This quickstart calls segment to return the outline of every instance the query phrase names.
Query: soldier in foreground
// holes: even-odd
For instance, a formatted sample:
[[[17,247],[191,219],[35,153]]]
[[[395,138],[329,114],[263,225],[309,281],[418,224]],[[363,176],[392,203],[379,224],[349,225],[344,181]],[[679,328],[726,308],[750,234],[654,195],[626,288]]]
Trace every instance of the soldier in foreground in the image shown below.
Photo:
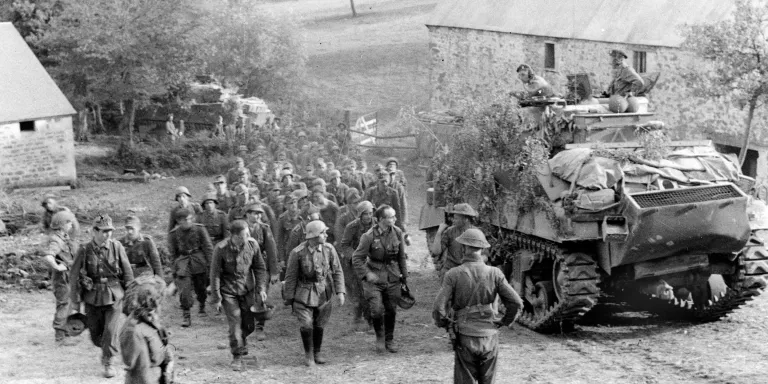
[[[463,246],[455,240],[468,229],[475,228],[471,221],[479,214],[468,204],[464,203],[454,204],[452,209],[447,212],[452,215],[453,223],[450,227],[446,227],[445,223],[441,223],[435,238],[435,243],[432,247],[436,268],[439,276],[441,280],[448,270],[461,264],[463,259]]]
[[[203,208],[203,212],[197,215],[196,221],[204,226],[208,233],[213,245],[214,245],[228,237],[229,237],[229,221],[226,213],[218,209],[218,198],[216,193],[207,193],[202,202]]]
[[[392,353],[396,353],[397,349],[394,343],[394,332],[396,321],[396,313],[397,303],[401,295],[401,284],[406,282],[408,272],[404,247],[405,243],[402,231],[394,225],[397,219],[395,211],[392,207],[385,205],[380,207],[375,211],[374,216],[377,220],[377,224],[363,235],[358,246],[353,255],[353,263],[357,276],[362,282],[364,296],[370,308],[372,321],[376,336],[376,350],[380,353],[386,350]]]
[[[207,232],[202,225],[194,223],[194,215],[190,210],[182,209],[176,212],[176,220],[177,226],[169,233],[168,246],[170,257],[173,262],[173,273],[180,295],[180,299],[183,312],[182,328],[191,326],[191,318],[190,309],[193,305],[192,294],[193,287],[199,303],[199,315],[206,316],[205,305],[207,294],[206,289],[210,263],[213,251],[213,247]]]
[[[55,331],[55,342],[59,345],[72,345],[71,341],[68,337],[66,325],[67,318],[70,314],[72,306],[70,291],[70,269],[74,263],[74,259],[78,249],[78,244],[70,237],[77,219],[69,210],[57,212],[51,219],[49,227],[51,232],[46,241],[46,246],[43,250],[44,258],[49,265],[51,272],[51,279],[56,305],[53,322],[53,327]]]
[[[228,320],[230,349],[233,359],[231,366],[233,370],[238,371],[243,369],[243,357],[249,354],[246,338],[255,330],[255,319],[251,308],[255,303],[256,294],[262,302],[266,300],[267,274],[266,265],[263,259],[257,242],[249,236],[248,224],[242,220],[237,220],[232,223],[230,237],[216,245],[211,266],[210,275],[212,297],[217,311],[224,310]]]
[[[145,273],[163,276],[163,270],[158,251],[154,242],[150,236],[141,233],[141,223],[139,218],[135,216],[128,216],[125,222],[126,236],[119,240],[125,249],[135,277],[137,277]]]
[[[341,306],[345,303],[345,286],[343,272],[336,252],[332,245],[326,243],[327,237],[325,224],[318,219],[307,224],[306,230],[305,241],[291,251],[288,262],[284,290],[285,306],[292,306],[293,312],[299,321],[300,331],[305,353],[305,364],[310,367],[319,364],[325,364],[326,360],[321,353],[324,329],[332,313],[334,291]]]
[[[454,383],[493,383],[495,378],[496,364],[498,353],[498,328],[511,325],[522,308],[522,300],[506,280],[500,269],[485,265],[480,251],[490,246],[481,230],[471,227],[455,240],[463,246],[464,254],[461,265],[448,271],[433,306],[433,317],[438,327],[449,328],[449,334],[456,335],[452,341],[455,353],[454,372]],[[502,318],[497,312],[497,306],[493,303],[498,295],[507,310]]]
[[[111,238],[114,230],[111,217],[101,214],[93,223],[93,239],[80,248],[74,261],[70,276],[72,302],[84,301],[86,308],[86,322],[93,344],[102,350],[101,362],[104,368],[104,376],[110,378],[116,376],[115,361],[118,350],[118,334],[121,323],[122,307],[125,287],[134,279],[130,263],[123,247],[119,242]]]

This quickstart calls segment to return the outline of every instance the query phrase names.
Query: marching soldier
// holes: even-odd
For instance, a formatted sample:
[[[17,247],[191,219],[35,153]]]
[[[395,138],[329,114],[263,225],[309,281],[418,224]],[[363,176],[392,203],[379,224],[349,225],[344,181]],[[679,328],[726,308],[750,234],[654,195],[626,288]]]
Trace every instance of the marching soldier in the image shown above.
[[[263,223],[265,212],[262,205],[258,203],[251,203],[247,209],[247,223],[249,227],[251,237],[255,239],[258,245],[267,267],[267,272],[270,279],[270,284],[275,284],[279,282],[279,276],[280,272],[277,257],[277,248],[269,224]],[[264,327],[266,321],[262,319],[256,322],[257,341],[261,341],[265,340]],[[261,307],[265,305],[263,301],[258,303]],[[265,287],[267,294],[269,290],[269,285]]]
[[[280,195],[281,189],[280,183],[274,182],[267,189],[267,194],[266,203],[271,209],[276,217],[280,218],[279,217],[283,213],[285,209],[283,203],[284,198]]]
[[[137,277],[145,273],[163,276],[163,270],[158,251],[152,238],[148,235],[141,233],[141,223],[139,218],[135,216],[128,216],[125,222],[126,236],[119,241],[126,250],[126,254],[132,267],[134,276]]]
[[[176,224],[176,213],[180,210],[184,209],[191,210],[195,214],[202,212],[202,208],[199,204],[189,201],[192,196],[188,189],[183,186],[181,186],[176,189],[176,193],[174,199],[179,204],[171,209],[169,221],[168,231],[172,230]]]
[[[284,205],[286,209],[279,217],[277,226],[275,232],[275,240],[278,250],[278,257],[281,270],[281,280],[283,279],[285,266],[290,249],[286,249],[288,239],[293,228],[301,221],[300,216],[301,211],[299,209],[297,203],[298,198],[301,198],[301,191],[297,191],[284,197]]]
[[[389,175],[389,184],[391,188],[397,190],[399,201],[399,205],[402,209],[402,214],[403,216],[399,218],[403,226],[407,221],[407,197],[406,195],[407,193],[404,185],[396,181],[396,172],[392,172],[388,171]]]
[[[452,209],[447,212],[453,216],[453,225],[447,228],[443,222],[438,229],[436,240],[439,239],[439,246],[434,249],[437,253],[433,257],[437,259],[436,266],[439,266],[438,275],[442,279],[446,272],[452,268],[461,265],[463,256],[463,246],[455,240],[463,233],[470,228],[475,228],[472,223],[478,214],[469,204],[463,203],[453,205]]]
[[[321,353],[324,329],[332,313],[334,291],[338,298],[340,305],[344,305],[345,297],[344,277],[336,251],[330,244],[326,243],[327,236],[326,232],[327,228],[322,221],[317,220],[309,223],[306,228],[305,241],[291,251],[287,266],[284,301],[286,306],[292,306],[293,312],[299,321],[300,331],[305,353],[305,364],[310,367],[316,364],[325,364],[326,360]]]
[[[378,180],[376,184],[366,190],[363,199],[371,202],[376,208],[386,204],[396,211],[397,218],[397,226],[404,231],[404,225],[402,222],[402,211],[403,207],[400,206],[400,199],[397,191],[389,186],[389,175],[386,171],[382,170],[378,172]]]
[[[471,227],[455,240],[465,248],[461,265],[447,272],[434,304],[433,317],[437,326],[445,328],[450,327],[456,336],[454,342],[454,383],[493,383],[495,378],[496,363],[498,355],[498,328],[511,325],[522,308],[522,300],[506,280],[500,269],[485,265],[481,252],[490,246],[481,230]],[[494,303],[498,295],[507,310],[502,318],[498,313]]]
[[[226,214],[235,204],[234,197],[227,187],[227,178],[223,175],[218,175],[214,182],[214,186],[216,191],[216,196],[218,204],[218,208]]]
[[[237,185],[234,189],[234,206],[230,210],[228,214],[228,220],[230,223],[236,220],[247,220],[246,215],[246,208],[249,203],[249,192],[247,187],[243,185]]]
[[[190,309],[193,305],[192,292],[193,288],[199,303],[199,315],[206,316],[205,305],[207,295],[206,288],[210,262],[214,250],[207,232],[202,225],[194,223],[194,216],[190,210],[182,209],[176,212],[176,218],[177,226],[169,234],[168,240],[170,257],[173,262],[173,271],[175,280],[180,293],[180,299],[183,312],[182,328],[191,326],[191,318]]]
[[[216,193],[209,193],[205,195],[202,203],[203,207],[203,212],[197,215],[196,222],[204,226],[207,231],[212,243],[214,245],[228,237],[229,237],[229,223],[227,215],[222,211],[217,209],[218,200]]]
[[[335,169],[329,171],[329,182],[326,188],[328,192],[336,197],[337,203],[341,206],[348,204],[345,199],[346,194],[350,187],[345,184],[341,182],[341,174],[339,170]]]
[[[407,268],[403,234],[395,225],[397,219],[395,210],[386,204],[376,210],[374,215],[378,221],[376,225],[362,236],[359,244],[352,257],[357,276],[362,282],[364,296],[370,306],[372,322],[376,335],[376,350],[381,353],[386,349],[391,353],[396,353],[397,349],[394,343],[394,332],[396,321],[396,313],[397,303],[401,295],[401,284],[406,282],[408,272]]]
[[[231,365],[234,371],[239,371],[243,369],[243,357],[249,354],[246,338],[255,330],[255,319],[251,308],[255,303],[256,294],[264,302],[267,297],[266,289],[267,285],[267,270],[258,243],[249,236],[248,224],[241,220],[237,220],[232,223],[230,236],[224,241],[216,245],[211,267],[210,276],[212,295],[217,311],[224,310],[228,320],[230,348],[233,358]]]
[[[41,204],[44,209],[42,221],[43,228],[43,232],[47,234],[50,229],[51,223],[53,215],[59,212],[64,211],[70,211],[68,208],[60,205],[58,203],[53,195],[46,195],[42,201]],[[79,225],[76,220],[73,224],[73,234],[79,233]]]
[[[250,171],[245,166],[244,161],[242,157],[235,157],[235,166],[229,169],[227,173],[227,183],[231,186],[235,186],[239,182],[241,178],[241,174],[245,173],[247,179],[250,179]]]
[[[407,186],[407,181],[405,177],[404,172],[398,168],[399,163],[396,157],[391,157],[386,160],[386,169],[388,173],[395,173],[392,183],[398,183],[402,185],[404,190]]]
[[[110,378],[116,376],[115,361],[118,350],[118,334],[121,323],[122,305],[126,285],[133,280],[132,268],[122,245],[111,237],[114,230],[111,217],[101,214],[93,222],[93,240],[82,246],[77,253],[70,274],[70,282],[72,302],[85,302],[86,310],[86,322],[93,344],[102,350],[101,362],[104,368],[104,376]]]
[[[361,199],[358,190],[351,187],[348,191],[345,199],[349,202],[344,206],[340,208],[334,227],[334,234],[336,240],[334,244],[336,246],[341,242],[346,226],[359,217],[357,206]]]
[[[53,322],[53,326],[55,333],[55,342],[59,345],[70,345],[66,325],[67,318],[70,314],[72,306],[70,291],[70,269],[73,265],[78,249],[78,245],[70,236],[73,232],[76,218],[69,210],[56,212],[52,217],[49,226],[51,232],[47,239],[47,245],[43,250],[44,258],[51,270],[51,279],[56,305]]]
[[[338,215],[339,209],[338,205],[332,201],[328,200],[322,186],[315,186],[312,191],[312,203],[317,206],[320,212],[321,219],[328,228],[333,228],[335,224]],[[334,234],[330,233],[327,240],[330,244],[334,244],[336,239]]]
[[[350,301],[355,304],[355,316],[353,322],[355,326],[371,323],[370,310],[363,294],[363,288],[360,280],[356,274],[352,259],[353,254],[357,248],[363,235],[373,228],[374,224],[373,219],[373,205],[367,201],[363,201],[356,205],[357,218],[351,222],[346,226],[340,241],[339,249],[341,253],[342,261],[342,268],[344,272],[346,286]]]

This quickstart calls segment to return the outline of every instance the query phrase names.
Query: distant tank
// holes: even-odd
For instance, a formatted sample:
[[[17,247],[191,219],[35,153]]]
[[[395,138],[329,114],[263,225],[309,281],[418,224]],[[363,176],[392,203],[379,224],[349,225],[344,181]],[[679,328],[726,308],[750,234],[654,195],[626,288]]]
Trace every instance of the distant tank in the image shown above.
[[[613,113],[608,110],[608,99],[600,99],[600,104],[573,105],[563,99],[540,99],[524,101],[520,105],[550,108],[570,120],[566,143],[537,171],[540,188],[536,194],[551,201],[552,213],[533,206],[520,209],[513,200],[496,207],[493,214],[482,218],[488,236],[495,239],[491,254],[524,301],[524,311],[517,321],[536,332],[567,331],[586,313],[602,300],[619,300],[662,314],[679,316],[698,321],[715,321],[761,293],[768,283],[768,250],[765,245],[768,223],[768,210],[765,203],[748,195],[755,180],[741,174],[740,167],[729,158],[716,152],[709,140],[667,142],[668,155],[657,161],[647,161],[638,154],[643,148],[635,133],[640,128],[647,131],[664,130],[664,125],[647,112],[647,98],[637,97],[637,113]],[[420,229],[427,231],[428,240],[433,239],[438,225],[445,219],[441,191],[431,189],[420,216]],[[515,191],[516,187],[502,171],[494,176],[500,187]],[[619,151],[629,155],[619,160],[611,154]]]

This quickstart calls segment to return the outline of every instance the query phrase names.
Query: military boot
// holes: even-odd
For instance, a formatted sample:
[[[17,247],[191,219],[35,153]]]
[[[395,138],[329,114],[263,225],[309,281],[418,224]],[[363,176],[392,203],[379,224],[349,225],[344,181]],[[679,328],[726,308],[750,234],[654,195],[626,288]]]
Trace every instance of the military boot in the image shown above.
[[[385,338],[383,326],[383,318],[373,318],[372,321],[373,326],[376,337],[376,351],[379,353],[383,353],[385,349]]]
[[[242,371],[243,369],[243,361],[241,356],[233,356],[233,360],[230,365],[233,371]]]
[[[104,363],[104,377],[106,378],[110,378],[115,377],[117,373],[115,368],[112,362],[111,361]]]
[[[321,353],[321,349],[323,338],[323,334],[324,330],[323,328],[315,327],[313,330],[313,343],[314,359],[315,363],[320,364],[325,364],[326,360]]]
[[[190,327],[191,325],[191,314],[189,309],[184,309],[183,312],[183,320],[181,326],[184,327]]]
[[[314,352],[313,343],[313,330],[311,329],[306,330],[301,328],[301,336],[304,348],[305,354],[305,365],[312,368],[315,364]]]
[[[394,313],[386,315],[384,320],[385,336],[385,344],[386,350],[392,353],[397,353],[398,350],[394,342],[394,332],[396,317]]]
[[[206,317],[207,315],[205,308],[205,302],[200,302],[199,305],[199,309],[198,313],[200,317]]]

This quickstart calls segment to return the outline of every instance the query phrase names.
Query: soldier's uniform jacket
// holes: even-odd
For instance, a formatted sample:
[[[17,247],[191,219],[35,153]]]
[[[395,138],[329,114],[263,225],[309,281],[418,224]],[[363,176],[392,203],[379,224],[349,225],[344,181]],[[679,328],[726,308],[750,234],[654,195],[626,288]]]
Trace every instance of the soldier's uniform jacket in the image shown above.
[[[460,235],[468,229],[477,227],[470,225],[462,227],[457,227],[456,225],[452,225],[443,232],[441,238],[442,260],[444,268],[451,268],[459,265],[462,263],[463,253],[462,245],[455,241]]]
[[[340,250],[344,258],[345,257],[351,257],[353,253],[357,248],[363,235],[371,229],[374,224],[372,219],[370,224],[364,225],[359,218],[352,221],[346,226],[340,241]]]
[[[347,191],[350,188],[345,184],[340,182],[339,185],[334,185],[333,183],[329,183],[326,188],[328,193],[333,194],[336,198],[336,202],[341,206],[346,204],[345,198]]]
[[[393,181],[403,186],[404,190],[407,186],[407,181],[403,171],[399,169],[398,168],[395,172],[394,179]]]
[[[337,254],[332,245],[326,243],[320,244],[312,249],[306,240],[290,252],[285,279],[285,300],[292,300],[300,303],[308,307],[319,307],[331,299],[334,293],[346,293],[345,289],[343,273]]]
[[[354,188],[355,188],[359,191],[363,191],[363,186],[359,179],[360,178],[356,176],[352,176],[355,178],[346,178],[342,175],[342,182],[349,187]]]
[[[613,78],[611,83],[608,88],[608,92],[611,96],[617,94],[623,96],[630,92],[637,93],[641,91],[644,85],[644,81],[637,73],[634,69],[625,63],[622,63],[622,65],[613,69]]]
[[[407,222],[407,212],[406,191],[404,185],[398,183],[394,183],[390,188],[393,188],[398,194],[398,205],[403,209],[398,214],[398,221],[402,223]]]
[[[301,182],[292,182],[292,183],[288,185],[282,184],[281,187],[281,195],[286,195],[296,190],[303,189],[307,189],[305,183]]]
[[[345,232],[346,226],[357,218],[357,212],[356,207],[352,207],[351,205],[347,205],[341,208],[337,216],[336,222],[334,226],[335,243],[334,245],[340,244]]]
[[[397,218],[396,219],[396,224],[400,229],[404,229],[403,222],[403,207],[400,206],[400,198],[398,192],[393,188],[388,186],[384,191],[379,190],[378,185],[375,185],[367,189],[363,199],[371,202],[375,208],[385,204],[390,206],[395,210]]]
[[[203,226],[199,224],[193,224],[189,229],[183,229],[179,227],[173,229],[169,234],[168,240],[170,257],[173,262],[173,271],[175,276],[190,276],[194,274],[207,273],[213,253],[213,247],[207,232]]]
[[[378,276],[378,283],[390,283],[398,281],[401,275],[407,278],[407,268],[404,247],[403,233],[400,229],[394,226],[385,232],[377,225],[372,228],[362,235],[360,242],[352,257],[352,262],[359,279],[364,280],[368,272],[372,272]]]
[[[241,172],[245,172],[248,176],[248,179],[252,179],[251,178],[250,170],[246,167],[241,168],[243,169],[238,169],[237,167],[233,167],[228,170],[227,175],[227,182],[229,186],[234,187],[240,180],[240,176]]]
[[[291,249],[287,249],[287,245],[291,232],[295,226],[301,222],[298,212],[292,216],[288,210],[279,216],[279,218],[275,233],[275,239],[278,249],[278,255],[281,260],[287,260],[287,257]]]
[[[433,318],[438,326],[443,327],[447,325],[449,308],[453,310],[457,333],[464,335],[476,337],[492,336],[498,332],[496,322],[500,322],[507,326],[513,322],[523,305],[521,298],[508,283],[500,269],[485,265],[481,257],[472,257],[464,258],[464,263],[448,271],[444,278],[443,283],[434,303],[433,312]],[[497,294],[507,309],[503,319],[498,313],[494,304]]]
[[[125,286],[134,279],[132,269],[124,248],[119,242],[113,239],[109,239],[101,246],[91,241],[80,247],[74,261],[70,275],[70,281],[73,302],[78,302],[81,282],[91,282],[93,287],[83,287],[83,302],[95,306],[108,306],[123,299]]]
[[[206,210],[197,215],[196,221],[205,227],[213,243],[215,244],[230,236],[230,232],[227,214],[220,210],[214,210],[212,213]]]
[[[339,208],[337,204],[330,200],[326,202],[326,206],[320,209],[320,218],[325,224],[327,228],[334,228],[338,216]],[[333,243],[336,239],[335,234],[332,230],[329,234],[329,243]]]
[[[189,202],[187,207],[182,207],[178,205],[171,209],[170,214],[170,219],[168,229],[169,232],[176,226],[176,222],[175,218],[176,212],[184,208],[189,209],[195,215],[201,213],[203,210],[199,203]]]
[[[119,240],[124,247],[131,266],[135,269],[151,268],[155,275],[162,276],[163,271],[158,251],[154,242],[151,236],[144,234],[140,234],[136,240],[131,240],[126,236]]]
[[[131,318],[126,321],[120,332],[119,338],[120,342],[120,350],[123,360],[126,365],[126,378],[125,383],[137,384],[152,383],[159,383],[162,374],[160,366],[164,363],[167,357],[166,351],[166,347],[157,329],[144,322]]]
[[[277,247],[273,237],[271,227],[267,224],[258,222],[253,224],[249,224],[251,237],[256,240],[266,263],[268,273],[271,275],[277,274],[279,271],[277,255]]]
[[[301,218],[298,224],[293,227],[289,235],[288,239],[286,243],[286,251],[289,255],[292,250],[298,246],[304,241],[305,237],[305,232],[306,226],[308,222],[305,218]]]
[[[55,233],[48,236],[46,243],[46,249],[44,250],[44,254],[53,256],[56,261],[65,266],[66,266],[68,271],[71,270],[76,255],[78,250],[78,245],[66,234],[61,234]]]
[[[221,301],[221,294],[236,296],[242,296],[254,291],[258,292],[265,291],[268,280],[266,266],[258,244],[254,238],[248,238],[242,247],[235,246],[231,240],[223,241],[216,245],[211,267],[210,277],[213,301],[217,302]]]
[[[283,199],[282,195],[275,198],[274,198],[270,196],[266,200],[267,205],[271,208],[274,214],[278,217],[284,212]]]
[[[222,193],[217,191],[217,199],[218,203],[217,208],[222,211],[226,213],[233,207],[235,206],[235,200],[230,190],[226,190],[226,191]]]

